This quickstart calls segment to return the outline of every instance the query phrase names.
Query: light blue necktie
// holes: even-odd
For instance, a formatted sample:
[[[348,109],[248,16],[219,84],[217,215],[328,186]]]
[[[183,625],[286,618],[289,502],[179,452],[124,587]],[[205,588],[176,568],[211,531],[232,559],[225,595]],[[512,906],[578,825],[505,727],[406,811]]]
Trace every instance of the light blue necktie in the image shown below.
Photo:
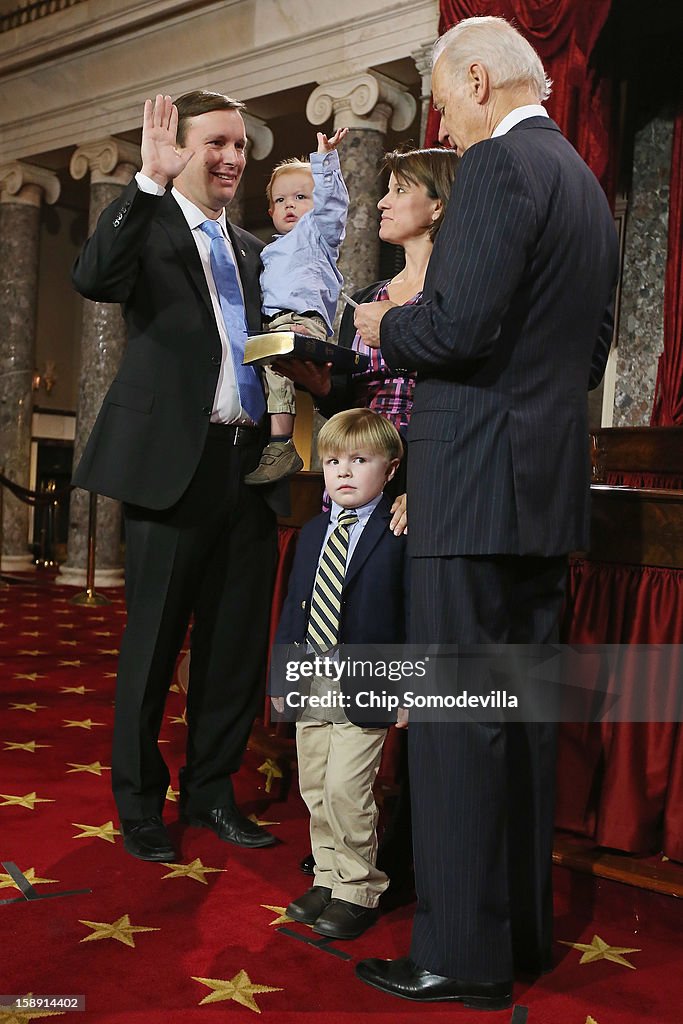
[[[236,268],[219,224],[214,220],[206,220],[198,226],[211,238],[210,263],[229,340],[240,405],[254,422],[258,422],[266,409],[263,391],[258,375],[254,367],[243,365],[244,348],[247,334],[245,308],[237,276]]]

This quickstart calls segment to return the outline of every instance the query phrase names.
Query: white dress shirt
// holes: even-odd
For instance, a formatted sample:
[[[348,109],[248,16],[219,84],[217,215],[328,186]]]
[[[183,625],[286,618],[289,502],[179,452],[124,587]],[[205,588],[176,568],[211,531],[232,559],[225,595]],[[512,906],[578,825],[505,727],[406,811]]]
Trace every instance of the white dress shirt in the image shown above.
[[[250,424],[253,422],[240,406],[230,344],[210,263],[211,238],[199,227],[207,219],[206,214],[174,187],[171,192],[191,230],[200,259],[211,299],[222,350],[220,371],[210,421],[223,424]],[[139,171],[135,176],[138,186],[142,191],[159,196],[164,195],[165,189]],[[226,226],[226,217],[224,209],[217,220],[225,239],[231,256],[236,266],[238,282],[243,295],[243,289],[233,247]]]
[[[499,137],[505,134],[513,127],[525,119],[538,116],[549,117],[546,109],[540,104],[530,104],[515,108],[506,115],[497,126],[492,133],[491,138]]]

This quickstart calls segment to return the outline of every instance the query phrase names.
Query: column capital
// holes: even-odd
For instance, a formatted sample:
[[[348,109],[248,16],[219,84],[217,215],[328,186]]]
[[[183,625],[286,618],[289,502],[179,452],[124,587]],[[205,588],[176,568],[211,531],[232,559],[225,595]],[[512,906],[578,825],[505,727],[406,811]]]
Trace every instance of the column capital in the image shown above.
[[[385,134],[389,126],[398,131],[406,130],[413,121],[416,111],[416,101],[407,88],[378,72],[369,71],[322,83],[310,95],[306,108],[306,116],[312,124],[317,125],[327,121],[334,113],[334,130],[345,127],[376,131]]]
[[[433,40],[422,43],[415,49],[411,51],[410,55],[423,82],[423,93],[424,91],[425,79],[428,83],[431,78],[432,62],[432,54],[435,41]]]
[[[273,132],[264,120],[245,111],[242,116],[244,120],[250,145],[250,156],[257,160],[261,160],[268,156],[273,147],[274,141]]]
[[[49,204],[54,204],[59,197],[61,186],[59,179],[55,173],[41,167],[19,161],[16,161],[0,165],[0,202],[4,203],[34,206],[39,208],[43,200]]]
[[[102,183],[126,185],[134,172],[141,168],[141,156],[139,146],[129,142],[112,137],[108,137],[79,146],[72,155],[70,163],[70,173],[74,179],[82,179],[90,171],[91,183]]]

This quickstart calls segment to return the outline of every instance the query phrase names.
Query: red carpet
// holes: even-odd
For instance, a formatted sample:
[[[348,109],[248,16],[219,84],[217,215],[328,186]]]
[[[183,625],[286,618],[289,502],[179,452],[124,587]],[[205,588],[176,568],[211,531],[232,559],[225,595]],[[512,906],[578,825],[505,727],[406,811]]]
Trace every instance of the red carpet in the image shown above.
[[[177,866],[153,865],[131,859],[123,850],[109,786],[110,743],[116,655],[125,614],[121,592],[109,592],[113,604],[101,609],[76,608],[67,602],[73,591],[47,584],[0,589],[0,860],[1,994],[85,996],[86,1014],[51,1012],[74,1021],[189,1024],[196,1021],[245,1022],[258,1013],[270,1024],[348,1024],[363,1019],[379,1024],[482,1021],[482,1015],[448,1004],[419,1005],[388,997],[357,982],[352,970],[359,957],[404,955],[409,947],[411,903],[385,914],[374,928],[353,943],[312,945],[312,929],[284,920],[284,907],[308,886],[297,865],[308,848],[306,813],[293,785],[289,794],[282,794],[264,759],[249,751],[236,788],[243,808],[269,823],[282,842],[278,847],[248,852],[219,842],[211,832],[180,827],[172,793],[164,814],[181,852]],[[678,1024],[682,1019],[681,944],[683,905],[679,900],[556,869],[556,969],[536,983],[515,985],[516,1007],[484,1019],[516,1024]],[[174,781],[184,753],[183,691],[170,694],[162,737]],[[45,1011],[33,1009],[18,1014],[0,1011],[0,1023],[47,1019]],[[32,888],[23,898],[10,872],[14,863]]]

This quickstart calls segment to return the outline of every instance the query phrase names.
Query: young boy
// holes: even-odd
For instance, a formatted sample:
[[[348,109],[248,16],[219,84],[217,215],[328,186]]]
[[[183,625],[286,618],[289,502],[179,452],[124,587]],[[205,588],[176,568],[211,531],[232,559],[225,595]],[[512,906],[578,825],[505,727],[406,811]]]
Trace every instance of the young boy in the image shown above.
[[[333,334],[332,325],[343,280],[336,265],[345,231],[349,200],[336,149],[348,131],[345,127],[337,131],[329,141],[325,134],[317,132],[318,148],[308,162],[297,159],[287,159],[275,166],[266,190],[271,218],[278,237],[261,251],[263,267],[261,278],[265,330],[301,329],[322,341]],[[254,485],[267,484],[298,471],[304,466],[292,441],[295,411],[295,391],[291,381],[267,368],[268,412],[271,417],[270,440],[263,452],[259,466],[244,479],[246,483]]]
[[[367,409],[354,409],[334,415],[321,429],[317,442],[332,508],[306,524],[300,533],[287,596],[274,642],[281,644],[296,644],[319,655],[341,643],[366,644],[397,644],[405,641],[406,536],[394,536],[389,527],[392,512],[382,490],[397,470],[403,451],[400,434],[388,420]],[[390,882],[376,866],[378,816],[372,788],[379,767],[386,728],[360,726],[349,721],[341,707],[328,708],[307,710],[297,724],[297,749],[300,791],[310,813],[310,836],[315,865],[314,886],[288,906],[286,914],[295,920],[311,924],[317,933],[336,939],[352,939],[362,934],[377,919],[379,898]],[[332,551],[344,589],[330,583],[327,555]],[[324,590],[322,616],[320,606],[320,590]],[[333,685],[325,679],[326,693]]]

